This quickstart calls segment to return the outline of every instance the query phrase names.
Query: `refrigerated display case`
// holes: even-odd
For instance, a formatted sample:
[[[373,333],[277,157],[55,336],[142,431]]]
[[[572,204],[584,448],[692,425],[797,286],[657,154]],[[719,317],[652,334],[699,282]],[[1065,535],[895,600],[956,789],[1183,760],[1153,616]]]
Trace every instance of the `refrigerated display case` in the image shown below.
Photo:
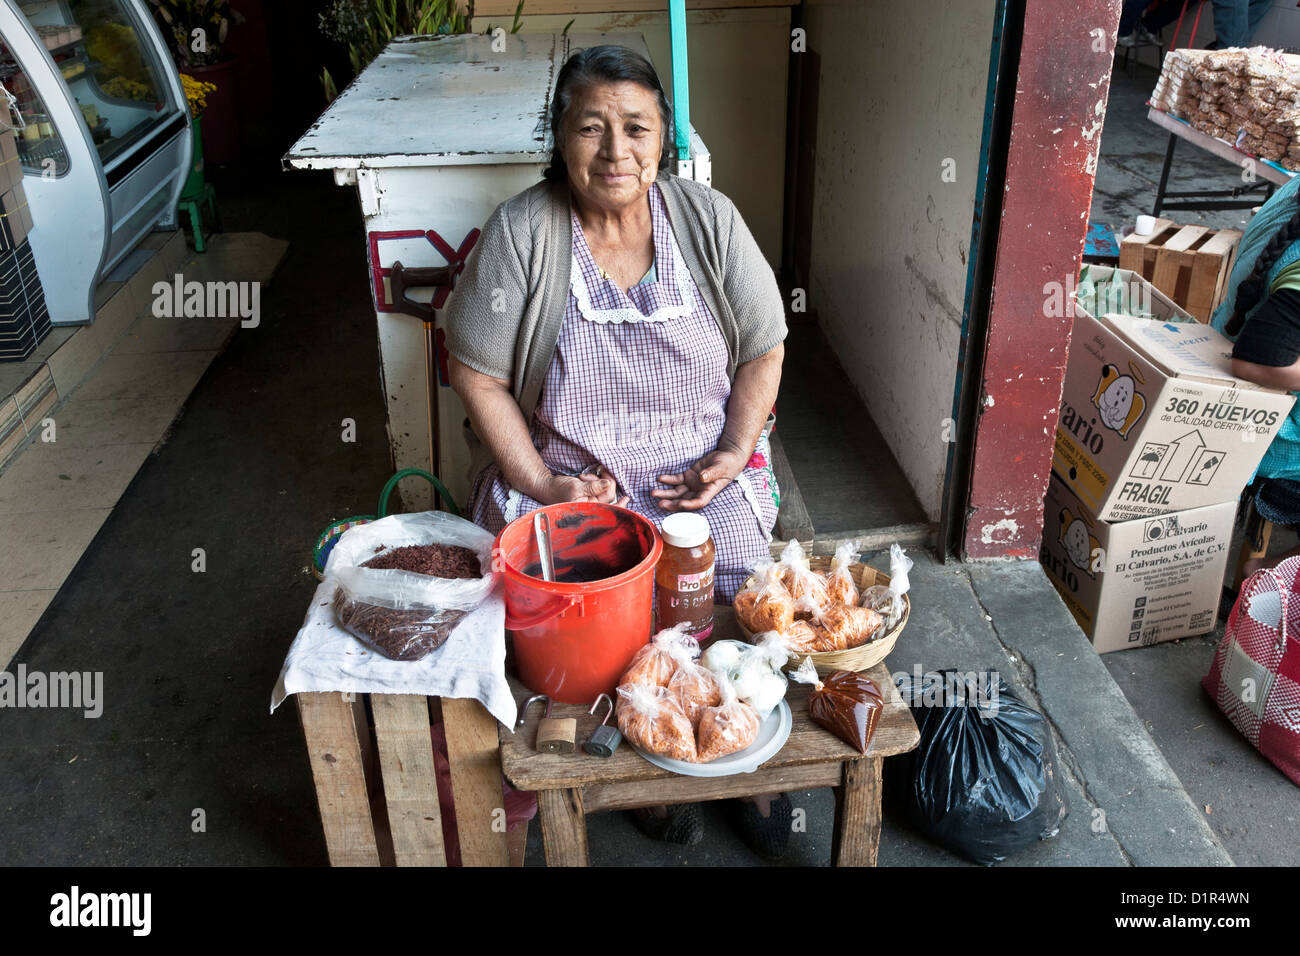
[[[180,80],[164,41],[143,0],[0,0],[0,84],[9,95],[11,120],[16,125],[26,193],[35,227],[29,237],[44,283],[53,325],[86,324],[94,319],[94,290],[154,227],[175,228],[177,201],[191,161],[192,142],[189,113]]]

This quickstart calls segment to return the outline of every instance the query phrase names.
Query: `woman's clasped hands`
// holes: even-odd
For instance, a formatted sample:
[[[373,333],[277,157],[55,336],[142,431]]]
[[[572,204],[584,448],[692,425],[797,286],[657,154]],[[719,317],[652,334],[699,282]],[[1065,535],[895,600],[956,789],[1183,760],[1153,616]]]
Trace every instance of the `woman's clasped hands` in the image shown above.
[[[596,465],[588,468],[576,476],[559,474],[551,476],[545,487],[541,499],[544,504],[554,504],[564,502],[598,502],[614,504],[619,507],[627,507],[631,499],[626,495],[619,496],[616,480],[604,476],[602,466]]]

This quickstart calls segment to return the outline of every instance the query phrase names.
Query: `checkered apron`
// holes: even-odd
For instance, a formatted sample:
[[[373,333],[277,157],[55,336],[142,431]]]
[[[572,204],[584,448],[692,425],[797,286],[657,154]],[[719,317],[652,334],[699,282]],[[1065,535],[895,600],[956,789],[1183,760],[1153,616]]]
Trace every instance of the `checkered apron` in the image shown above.
[[[557,345],[529,431],[534,445],[552,473],[573,475],[601,466],[604,476],[616,479],[619,495],[630,495],[630,507],[660,526],[666,514],[650,494],[660,474],[677,474],[715,448],[723,432],[730,389],[727,348],[719,328],[683,262],[656,185],[650,195],[656,279],[625,291],[601,276],[574,216],[570,294]],[[716,599],[729,604],[754,562],[767,556],[777,508],[763,473],[751,462],[737,479],[723,488],[700,512],[709,522],[716,553]],[[541,503],[512,489],[495,463],[476,480],[469,507],[474,521],[494,533]]]

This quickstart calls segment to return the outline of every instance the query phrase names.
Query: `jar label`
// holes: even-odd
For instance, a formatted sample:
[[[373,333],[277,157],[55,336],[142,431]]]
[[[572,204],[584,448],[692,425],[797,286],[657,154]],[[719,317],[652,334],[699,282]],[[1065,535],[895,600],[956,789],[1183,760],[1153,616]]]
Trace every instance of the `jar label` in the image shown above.
[[[704,591],[711,591],[713,586],[714,568],[711,566],[704,571],[691,574],[677,574],[677,591],[685,593],[698,593]]]
[[[701,641],[706,640],[713,630],[714,565],[701,572],[675,575],[676,585],[672,590],[665,589],[660,593],[659,606],[660,627],[667,627],[684,622],[688,622],[687,633]]]

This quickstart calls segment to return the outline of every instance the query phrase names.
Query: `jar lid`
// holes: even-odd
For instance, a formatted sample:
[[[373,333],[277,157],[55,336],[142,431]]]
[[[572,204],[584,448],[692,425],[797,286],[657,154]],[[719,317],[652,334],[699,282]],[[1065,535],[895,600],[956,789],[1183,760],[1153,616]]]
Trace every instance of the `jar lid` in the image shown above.
[[[705,543],[710,537],[710,531],[707,519],[698,513],[678,512],[665,517],[662,526],[662,534],[666,543],[674,547],[685,548],[697,547]]]

